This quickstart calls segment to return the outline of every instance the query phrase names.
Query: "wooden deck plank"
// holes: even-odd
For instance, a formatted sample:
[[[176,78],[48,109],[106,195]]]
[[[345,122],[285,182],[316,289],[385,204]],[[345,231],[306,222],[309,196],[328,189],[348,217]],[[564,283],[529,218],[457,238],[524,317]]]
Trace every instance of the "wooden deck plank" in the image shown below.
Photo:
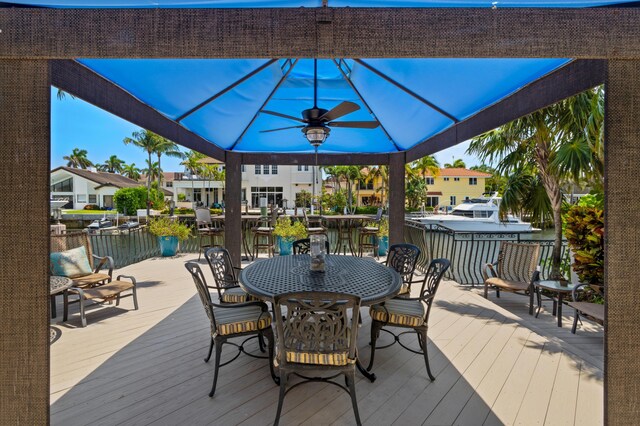
[[[569,332],[571,312],[567,311],[565,328],[559,329],[549,311],[543,310],[538,319],[528,316],[526,298],[506,294],[499,299],[485,300],[477,291],[444,281],[441,287],[430,318],[429,345],[431,365],[437,380],[432,383],[427,379],[423,358],[397,346],[377,351],[374,369],[379,379],[372,384],[358,374],[356,385],[361,417],[365,424],[481,424],[511,424],[521,421],[588,425],[601,423],[603,409],[602,372],[602,328],[586,321],[575,336]],[[208,348],[208,322],[197,299],[193,283],[182,265],[194,255],[184,255],[175,259],[157,259],[141,262],[117,272],[135,275],[141,283],[139,291],[140,311],[127,311],[129,300],[123,301],[124,310],[106,306],[91,310],[88,328],[77,328],[77,314],[68,325],[58,324],[63,336],[51,346],[51,424],[56,425],[109,425],[242,424],[246,426],[272,424],[275,414],[279,388],[272,381],[265,361],[243,356],[228,366],[221,368],[216,397],[207,396],[213,377],[213,363],[202,362]],[[309,384],[297,388],[286,397],[281,424],[355,424],[349,396],[340,389],[324,384]],[[363,324],[359,330],[358,344],[364,362],[368,362],[370,319],[363,308]],[[416,335],[409,335],[406,341],[417,347]],[[558,351],[552,355],[544,350],[550,346]],[[224,349],[224,356],[231,356],[232,347]],[[210,278],[210,271],[204,266],[205,277]],[[258,351],[253,341],[249,346]]]

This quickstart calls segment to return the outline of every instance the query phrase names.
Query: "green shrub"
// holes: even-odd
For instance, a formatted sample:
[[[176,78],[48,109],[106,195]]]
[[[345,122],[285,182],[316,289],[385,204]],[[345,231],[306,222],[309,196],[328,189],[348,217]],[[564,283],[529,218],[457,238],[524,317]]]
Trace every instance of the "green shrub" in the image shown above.
[[[94,204],[86,204],[83,209],[86,210],[100,210],[100,207],[98,205]]]
[[[138,209],[147,209],[147,189],[143,186],[139,187],[127,188],[122,188],[116,191],[114,195],[114,202],[119,213],[121,213],[131,215],[135,215]],[[149,207],[162,210],[164,207],[164,197],[162,193],[153,188],[151,188],[149,195],[150,203]]]
[[[182,193],[179,193],[177,197],[178,199],[178,201],[182,202],[186,201],[186,194]]]
[[[355,213],[356,214],[377,214],[378,207],[376,206],[364,206],[362,207],[357,207]]]
[[[565,216],[565,236],[574,254],[575,261],[573,264],[573,269],[578,275],[581,282],[585,283],[602,285],[604,282],[604,213],[602,209],[595,207],[573,206],[568,211]]]
[[[303,223],[299,221],[292,222],[291,217],[286,215],[278,217],[273,233],[276,236],[278,236],[284,239],[302,239],[307,237],[307,231]]]
[[[188,226],[166,216],[162,216],[150,220],[148,227],[150,233],[157,236],[176,236],[180,240],[186,240],[191,235],[191,228]]]

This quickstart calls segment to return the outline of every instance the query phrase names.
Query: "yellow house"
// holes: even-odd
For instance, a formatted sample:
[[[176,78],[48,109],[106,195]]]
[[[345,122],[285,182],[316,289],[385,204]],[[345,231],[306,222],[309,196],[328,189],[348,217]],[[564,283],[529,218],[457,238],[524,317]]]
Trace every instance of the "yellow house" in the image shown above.
[[[438,175],[434,177],[430,175],[427,176],[428,198],[427,205],[432,207],[453,206],[460,204],[466,199],[481,197],[485,190],[485,181],[493,175],[463,168],[441,168]]]

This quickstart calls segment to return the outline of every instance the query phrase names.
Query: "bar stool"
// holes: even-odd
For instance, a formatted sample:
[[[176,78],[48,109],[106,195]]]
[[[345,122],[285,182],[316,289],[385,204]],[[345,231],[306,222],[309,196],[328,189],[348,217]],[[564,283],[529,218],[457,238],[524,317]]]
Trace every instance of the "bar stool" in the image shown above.
[[[346,256],[346,248],[348,244],[348,246],[352,256],[356,254],[353,245],[352,232],[353,228],[352,223],[356,221],[353,219],[338,219],[338,237],[335,249],[334,254],[340,254],[340,248],[343,247],[343,252]]]
[[[307,214],[304,208],[303,211],[304,224],[306,228],[308,235],[325,235],[328,240],[327,230],[322,223],[322,218],[320,217],[314,218],[316,217],[310,219]]]
[[[273,232],[277,218],[277,210],[272,210],[270,218],[264,217],[259,220],[257,226],[253,228],[254,235],[253,242],[253,257],[258,259],[259,251],[266,249],[269,256],[275,256],[275,239],[273,235]]]
[[[379,223],[382,217],[383,208],[379,208],[376,215],[376,218],[372,220],[373,224],[371,225],[360,227],[358,241],[358,256],[362,257],[365,251],[372,250],[374,255],[378,260],[379,256],[378,246],[379,246],[378,234],[379,228]]]
[[[217,221],[212,221],[211,213],[208,208],[196,208],[195,212],[197,229],[199,240],[199,255],[198,259],[199,261],[203,250],[212,247],[222,247],[224,244],[224,227]],[[203,238],[208,238],[208,243],[203,243]]]

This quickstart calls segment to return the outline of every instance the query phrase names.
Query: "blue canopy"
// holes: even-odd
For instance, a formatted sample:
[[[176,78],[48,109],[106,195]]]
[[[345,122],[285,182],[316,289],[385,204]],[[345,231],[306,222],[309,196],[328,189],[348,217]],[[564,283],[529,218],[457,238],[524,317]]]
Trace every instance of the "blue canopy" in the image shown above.
[[[329,110],[344,101],[356,103],[360,109],[335,121],[379,121],[380,126],[374,129],[333,128],[325,143],[320,147],[321,152],[387,153],[405,150],[488,107],[529,83],[567,63],[568,59],[386,59],[336,60],[318,59],[318,107]],[[263,112],[271,111],[299,118],[303,110],[313,107],[313,59],[221,59],[199,60],[135,59],[83,59],[79,62],[121,87],[146,104],[195,133],[224,149],[246,152],[313,152],[312,148],[299,127],[266,133],[262,131],[298,125],[302,123]]]
[[[272,8],[285,7],[322,7],[322,0],[39,0],[13,0],[4,3],[9,4],[48,7],[71,8],[221,8],[268,7]],[[638,2],[636,0],[328,0],[328,5],[332,7],[463,7],[467,8],[516,7],[545,7],[568,8],[596,7]]]

